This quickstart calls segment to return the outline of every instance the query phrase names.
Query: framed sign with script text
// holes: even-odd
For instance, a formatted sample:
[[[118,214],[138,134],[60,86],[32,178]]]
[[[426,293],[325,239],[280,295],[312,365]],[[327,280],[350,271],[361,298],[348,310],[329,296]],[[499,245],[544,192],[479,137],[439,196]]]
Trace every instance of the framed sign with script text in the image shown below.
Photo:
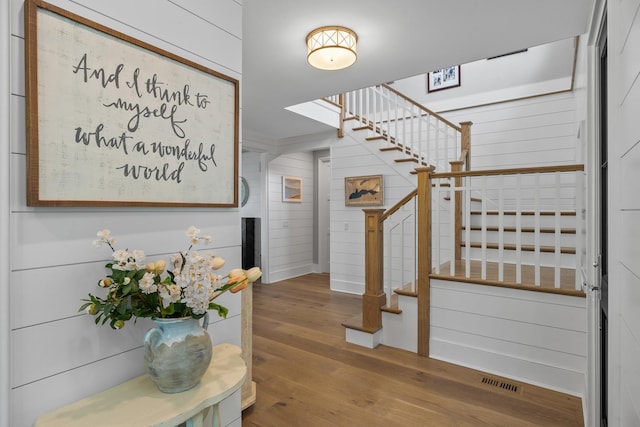
[[[238,146],[239,84],[237,80],[39,0],[27,0],[25,4],[27,179],[27,205],[32,206],[135,206],[238,207]]]

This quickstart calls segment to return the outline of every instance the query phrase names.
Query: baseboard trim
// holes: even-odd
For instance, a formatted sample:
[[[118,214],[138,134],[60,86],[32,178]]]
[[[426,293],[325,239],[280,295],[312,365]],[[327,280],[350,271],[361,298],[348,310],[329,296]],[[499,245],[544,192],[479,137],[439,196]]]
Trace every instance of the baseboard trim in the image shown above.
[[[330,282],[330,289],[333,291],[346,293],[359,295],[363,295],[365,291],[365,286],[363,283],[351,282],[339,280],[331,279]]]

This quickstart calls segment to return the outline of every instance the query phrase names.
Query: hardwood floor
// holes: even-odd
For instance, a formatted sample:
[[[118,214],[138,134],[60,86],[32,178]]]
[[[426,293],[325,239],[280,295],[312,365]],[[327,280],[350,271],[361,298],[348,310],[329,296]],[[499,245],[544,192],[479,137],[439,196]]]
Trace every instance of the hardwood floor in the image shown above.
[[[384,346],[369,349],[346,343],[342,322],[358,314],[362,308],[360,296],[330,292],[328,275],[313,274],[268,285],[253,284],[253,378],[257,385],[257,402],[243,413],[243,426],[367,426],[583,426],[581,399],[420,356],[409,352]],[[517,392],[482,382],[483,378],[493,379],[517,386]]]

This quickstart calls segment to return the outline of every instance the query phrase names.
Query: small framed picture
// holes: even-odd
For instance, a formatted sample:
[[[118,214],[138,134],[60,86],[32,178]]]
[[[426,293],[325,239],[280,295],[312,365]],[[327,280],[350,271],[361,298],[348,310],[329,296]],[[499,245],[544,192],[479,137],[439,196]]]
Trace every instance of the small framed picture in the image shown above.
[[[383,175],[372,175],[370,176],[345,177],[345,206],[376,206],[383,205]]]
[[[282,202],[293,202],[298,203],[302,202],[302,178],[298,177],[288,176],[282,176]]]
[[[461,85],[460,70],[460,66],[458,65],[434,71],[428,73],[427,82],[428,92],[432,92],[453,87],[457,87]]]

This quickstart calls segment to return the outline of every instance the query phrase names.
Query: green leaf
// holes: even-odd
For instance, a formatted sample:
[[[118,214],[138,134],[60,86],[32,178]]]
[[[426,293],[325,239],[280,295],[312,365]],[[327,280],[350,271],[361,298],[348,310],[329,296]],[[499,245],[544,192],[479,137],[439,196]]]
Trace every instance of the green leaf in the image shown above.
[[[213,302],[210,302],[209,307],[209,309],[215,310],[217,311],[219,316],[225,318],[226,318],[227,315],[229,311],[226,307],[220,305]]]

